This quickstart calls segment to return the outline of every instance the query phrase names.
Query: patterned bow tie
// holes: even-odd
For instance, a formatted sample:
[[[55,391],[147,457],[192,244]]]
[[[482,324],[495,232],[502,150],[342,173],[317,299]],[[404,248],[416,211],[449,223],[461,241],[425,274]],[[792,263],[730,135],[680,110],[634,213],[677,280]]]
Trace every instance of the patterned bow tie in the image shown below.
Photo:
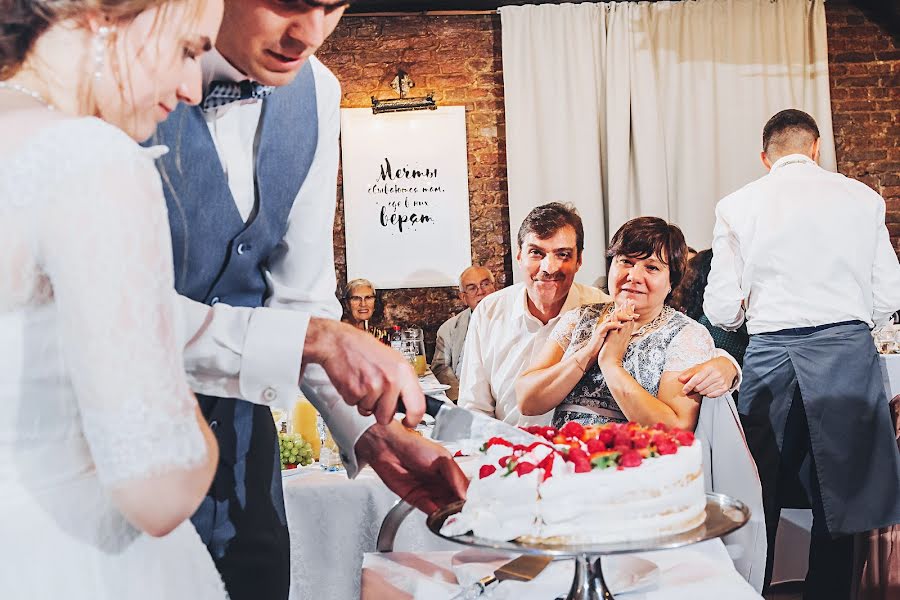
[[[206,96],[201,103],[201,109],[205,112],[234,102],[251,99],[261,99],[272,93],[276,89],[272,86],[267,86],[247,80],[238,82],[222,81],[213,81],[210,85]]]

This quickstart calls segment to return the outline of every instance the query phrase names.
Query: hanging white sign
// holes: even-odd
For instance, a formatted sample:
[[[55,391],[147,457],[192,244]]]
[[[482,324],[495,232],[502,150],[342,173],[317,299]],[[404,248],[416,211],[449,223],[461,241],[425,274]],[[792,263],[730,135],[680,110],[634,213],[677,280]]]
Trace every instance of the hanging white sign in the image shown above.
[[[465,110],[461,105],[436,109],[374,115],[370,109],[341,109],[341,124],[343,185],[347,270],[348,280],[364,276],[380,288],[457,286],[459,275],[471,262]]]

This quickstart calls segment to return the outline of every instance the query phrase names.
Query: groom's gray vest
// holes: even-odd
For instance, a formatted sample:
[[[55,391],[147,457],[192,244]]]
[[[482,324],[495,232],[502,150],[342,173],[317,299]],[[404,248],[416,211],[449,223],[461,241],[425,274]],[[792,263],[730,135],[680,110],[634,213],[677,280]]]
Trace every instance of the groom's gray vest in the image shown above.
[[[307,63],[291,85],[280,88],[263,101],[255,164],[256,208],[246,224],[238,213],[205,119],[199,108],[181,105],[159,129],[151,143],[167,145],[171,151],[158,161],[167,203],[172,237],[176,291],[201,303],[253,307],[262,306],[267,296],[265,274],[271,256],[279,247],[287,228],[289,214],[316,152],[318,127],[315,82],[311,65]],[[288,542],[283,503],[277,438],[269,408],[240,400],[197,396],[219,443],[220,463],[211,490],[192,520],[215,560],[232,599],[287,597],[286,586],[289,579]],[[270,594],[264,590],[267,580],[274,583]],[[275,571],[263,573],[261,567]]]

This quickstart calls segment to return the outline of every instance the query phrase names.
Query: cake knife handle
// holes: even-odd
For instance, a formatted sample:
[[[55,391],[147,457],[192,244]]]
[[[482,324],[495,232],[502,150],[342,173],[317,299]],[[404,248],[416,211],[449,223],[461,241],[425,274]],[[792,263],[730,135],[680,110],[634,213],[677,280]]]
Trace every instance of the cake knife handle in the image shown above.
[[[497,581],[496,577],[493,575],[489,575],[485,577],[464,589],[450,600],[474,600],[483,594],[488,587]]]

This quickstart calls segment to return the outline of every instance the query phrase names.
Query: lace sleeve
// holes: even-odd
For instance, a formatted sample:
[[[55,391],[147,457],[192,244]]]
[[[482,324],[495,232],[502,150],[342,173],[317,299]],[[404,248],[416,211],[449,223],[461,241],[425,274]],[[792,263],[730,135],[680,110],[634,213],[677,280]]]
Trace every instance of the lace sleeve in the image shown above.
[[[713,358],[715,350],[713,341],[707,329],[698,323],[691,321],[677,333],[666,350],[666,362],[663,371],[674,371],[679,372],[698,364],[705,362]]]
[[[70,148],[48,184],[53,200],[39,216],[41,262],[52,283],[66,365],[72,379],[84,431],[101,481],[108,485],[194,465],[205,457],[205,444],[194,415],[196,401],[188,387],[183,369],[181,349],[177,343],[171,244],[160,180],[149,154],[118,130],[93,119],[78,124],[77,148]],[[65,150],[67,136],[57,136],[58,150]]]
[[[551,331],[549,338],[558,344],[563,351],[566,351],[570,344],[572,339],[572,335],[576,326],[579,321],[581,313],[581,308],[576,308],[564,313]]]

